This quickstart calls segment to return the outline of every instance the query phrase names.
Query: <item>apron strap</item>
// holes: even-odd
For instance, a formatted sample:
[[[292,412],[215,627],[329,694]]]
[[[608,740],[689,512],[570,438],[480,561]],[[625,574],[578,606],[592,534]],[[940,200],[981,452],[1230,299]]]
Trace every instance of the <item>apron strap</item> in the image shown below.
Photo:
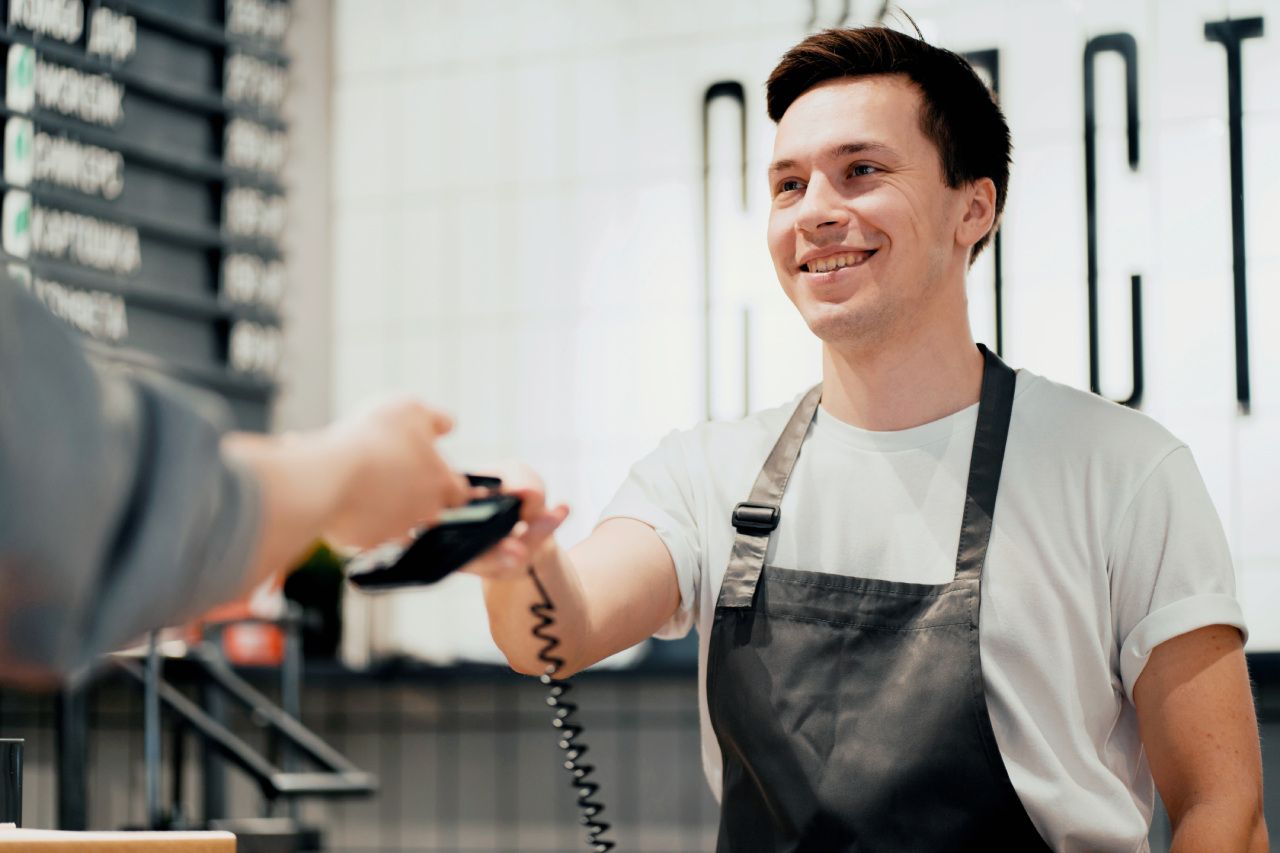
[[[984,565],[991,533],[999,481],[1003,464],[1016,385],[1016,372],[982,344],[978,344],[985,360],[977,423],[970,464],[956,567],[956,580],[979,579]]]
[[[730,558],[719,596],[718,607],[751,608],[757,583],[762,572],[772,532],[778,525],[783,494],[821,397],[821,384],[804,395],[769,455],[753,487],[748,501],[737,505],[733,515],[735,535]],[[987,553],[1016,386],[1016,372],[983,345],[977,344],[984,357],[984,370],[956,566],[956,581],[980,577]]]
[[[757,583],[763,569],[771,535],[778,523],[782,498],[810,424],[814,417],[821,395],[821,384],[813,388],[803,397],[770,453],[754,485],[748,501],[735,506],[733,522],[736,531],[729,563],[720,590],[718,607],[751,608]]]

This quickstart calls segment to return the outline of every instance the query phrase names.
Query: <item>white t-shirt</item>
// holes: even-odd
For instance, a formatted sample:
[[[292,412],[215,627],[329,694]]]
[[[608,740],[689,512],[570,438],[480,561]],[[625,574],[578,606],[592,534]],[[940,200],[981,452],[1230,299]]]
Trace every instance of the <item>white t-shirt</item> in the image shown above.
[[[1020,370],[982,589],[980,643],[987,700],[997,741],[1015,789],[1042,836],[1055,850],[1145,850],[1155,792],[1138,733],[1131,691],[1154,646],[1175,636],[1213,623],[1244,627],[1229,550],[1217,516],[1188,448],[1149,417]],[[770,566],[935,585],[953,580],[977,404],[937,421],[898,432],[867,431],[842,423],[819,408],[784,497],[768,558]],[[676,639],[698,625],[702,760],[714,795],[720,796],[722,757],[706,712],[706,656],[714,609],[732,544],[731,508],[745,499],[798,399],[791,403],[735,422],[713,422],[667,436],[631,473],[602,516],[635,518],[654,527],[673,556],[681,595],[680,610],[657,636]]]

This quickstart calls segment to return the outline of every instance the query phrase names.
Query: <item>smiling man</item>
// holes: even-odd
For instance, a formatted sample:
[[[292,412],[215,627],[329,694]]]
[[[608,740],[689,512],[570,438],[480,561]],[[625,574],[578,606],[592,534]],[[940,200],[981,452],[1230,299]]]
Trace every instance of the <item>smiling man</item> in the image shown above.
[[[1143,850],[1158,787],[1174,823],[1174,850],[1265,851],[1259,748],[1230,557],[1218,518],[1187,447],[1146,416],[1007,365],[971,338],[964,274],[997,225],[1009,182],[1010,140],[1004,117],[978,78],[960,56],[883,28],[815,34],[788,52],[768,80],[768,109],[778,126],[769,179],[772,203],[767,240],[781,285],[823,347],[823,383],[782,408],[670,435],[634,468],[590,538],[566,553],[551,536],[566,508],[546,509],[536,478],[523,480],[529,529],[478,561],[495,638],[517,670],[540,673],[527,610],[536,595],[525,568],[530,562],[554,601],[568,669],[577,670],[645,638],[699,631],[704,765],[722,808],[719,851]]]

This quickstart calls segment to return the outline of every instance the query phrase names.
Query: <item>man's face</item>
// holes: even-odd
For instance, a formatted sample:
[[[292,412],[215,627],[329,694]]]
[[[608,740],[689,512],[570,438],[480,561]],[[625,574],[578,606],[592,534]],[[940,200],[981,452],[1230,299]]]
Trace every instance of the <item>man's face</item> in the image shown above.
[[[787,110],[779,122],[769,177],[772,202],[767,238],[779,281],[813,332],[826,343],[862,346],[879,343],[927,324],[946,295],[948,279],[963,278],[967,248],[957,242],[956,230],[966,208],[966,193],[946,186],[937,149],[919,128],[921,95],[904,75],[883,75],[830,81],[805,92]]]

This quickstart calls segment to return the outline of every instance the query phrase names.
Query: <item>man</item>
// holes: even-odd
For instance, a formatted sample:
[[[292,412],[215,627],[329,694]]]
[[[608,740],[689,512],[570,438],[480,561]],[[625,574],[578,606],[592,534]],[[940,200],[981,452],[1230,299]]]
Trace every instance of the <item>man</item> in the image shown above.
[[[452,427],[448,418],[410,400],[393,400],[329,428],[285,437],[236,434],[227,435],[183,393],[156,384],[93,369],[68,331],[13,279],[0,276],[0,680],[40,686],[80,671],[95,658],[157,627],[181,623],[211,606],[244,594],[271,573],[285,569],[322,535],[353,545],[373,545],[435,518],[441,508],[466,501],[469,490],[463,478],[449,470],[435,448],[436,439]]]
[[[671,638],[699,626],[704,765],[722,808],[719,851],[1144,850],[1157,786],[1173,820],[1175,850],[1265,850],[1259,750],[1229,553],[1218,520],[1188,449],[1147,417],[1023,371],[1015,373],[971,339],[964,285],[965,270],[990,237],[1004,205],[1010,146],[1005,118],[962,58],[891,30],[870,28],[813,35],[787,53],[768,80],[768,108],[776,125],[768,241],[779,282],[823,347],[823,385],[781,408],[672,435],[636,466],[591,536],[567,554],[550,537],[566,508],[545,509],[536,479],[526,478],[529,528],[479,561],[493,635],[517,670],[540,672],[526,612],[537,596],[523,566],[530,562],[553,601],[566,671],[578,670],[654,633]]]

